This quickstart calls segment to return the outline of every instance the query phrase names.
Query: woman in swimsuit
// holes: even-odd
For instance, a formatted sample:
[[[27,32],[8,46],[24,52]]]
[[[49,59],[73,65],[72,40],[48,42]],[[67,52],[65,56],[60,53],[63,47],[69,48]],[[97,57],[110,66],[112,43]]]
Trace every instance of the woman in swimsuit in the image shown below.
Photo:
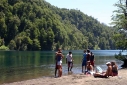
[[[118,74],[118,67],[115,62],[111,62],[112,70],[112,76],[117,76]]]
[[[57,53],[56,56],[57,63],[58,73],[58,77],[61,77],[62,75],[62,58],[64,57],[61,51]]]

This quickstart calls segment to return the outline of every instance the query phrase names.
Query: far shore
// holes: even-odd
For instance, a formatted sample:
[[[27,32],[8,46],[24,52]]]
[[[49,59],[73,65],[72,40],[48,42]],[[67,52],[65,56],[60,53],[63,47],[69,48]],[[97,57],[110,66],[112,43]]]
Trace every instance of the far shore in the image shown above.
[[[8,83],[1,84],[4,85],[127,85],[127,69],[119,69],[119,75],[117,76],[113,76],[115,77],[110,76],[109,78],[95,78],[91,75],[85,75],[81,73],[82,74],[77,74],[65,75],[59,78],[49,77],[45,77],[34,79],[22,81],[18,82]]]

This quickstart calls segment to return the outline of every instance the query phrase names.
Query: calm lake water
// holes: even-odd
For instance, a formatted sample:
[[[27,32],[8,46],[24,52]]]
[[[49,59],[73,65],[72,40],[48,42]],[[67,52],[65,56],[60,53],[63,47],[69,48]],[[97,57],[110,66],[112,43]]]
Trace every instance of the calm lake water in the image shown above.
[[[55,55],[55,51],[0,51],[0,84],[5,83],[7,83],[19,81],[30,79],[42,77],[54,77],[55,59],[54,61]],[[120,69],[120,66],[123,62],[120,61],[115,59],[114,56],[114,55],[119,53],[119,50],[90,50],[94,53],[95,57],[95,65],[98,66],[102,67],[105,71],[106,67],[105,63],[109,61],[116,61]],[[72,51],[72,52],[74,60],[74,66],[72,70],[73,72],[73,74],[81,73],[81,62],[83,51],[84,50],[76,50]],[[63,75],[67,75],[68,71],[67,70],[67,64],[65,62],[65,57],[63,60]],[[66,57],[66,54],[70,51],[63,51],[63,53]]]

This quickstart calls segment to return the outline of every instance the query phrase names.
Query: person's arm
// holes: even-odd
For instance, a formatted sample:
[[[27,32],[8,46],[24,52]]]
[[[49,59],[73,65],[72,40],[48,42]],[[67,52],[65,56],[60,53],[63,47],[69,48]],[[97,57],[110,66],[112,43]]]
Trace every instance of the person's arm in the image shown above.
[[[93,60],[95,63],[94,53],[93,55]]]
[[[66,56],[66,62],[67,64],[67,59],[68,53]]]
[[[90,67],[91,69],[89,70],[93,71],[93,66],[91,64]]]
[[[74,60],[72,56],[72,58],[72,63]]]
[[[115,63],[115,67],[117,68],[118,71],[118,67]]]
[[[62,58],[64,58],[64,55],[61,53]]]
[[[58,52],[56,52],[55,55],[55,60],[57,60],[57,56]]]
[[[109,77],[110,70],[109,66],[106,72],[106,76]]]
[[[81,61],[82,63],[84,58],[84,53],[83,56],[83,57]]]
[[[55,54],[56,56],[58,52],[55,52]]]
[[[72,55],[73,54],[69,54],[69,58],[70,56],[73,61]]]

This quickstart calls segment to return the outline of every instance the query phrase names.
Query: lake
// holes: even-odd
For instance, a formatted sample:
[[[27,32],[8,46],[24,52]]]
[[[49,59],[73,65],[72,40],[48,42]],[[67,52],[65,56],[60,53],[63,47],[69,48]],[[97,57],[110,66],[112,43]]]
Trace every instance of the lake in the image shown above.
[[[0,84],[4,83],[8,83],[13,82],[20,81],[24,80],[37,78],[42,77],[54,77],[55,59],[54,61],[55,55],[55,51],[0,51]],[[116,62],[120,69],[120,66],[123,62],[120,61],[115,59],[114,56],[114,55],[119,53],[119,50],[90,50],[94,53],[95,57],[95,66],[99,66],[103,68],[105,71],[106,67],[105,63],[109,61],[116,61]],[[73,57],[74,61],[74,66],[72,70],[74,75],[75,74],[81,73],[81,61],[83,53],[83,50],[72,50]],[[63,75],[67,75],[68,71],[67,70],[67,64],[65,62],[65,57],[63,60]],[[70,51],[63,51],[64,56],[66,57],[66,54]]]

